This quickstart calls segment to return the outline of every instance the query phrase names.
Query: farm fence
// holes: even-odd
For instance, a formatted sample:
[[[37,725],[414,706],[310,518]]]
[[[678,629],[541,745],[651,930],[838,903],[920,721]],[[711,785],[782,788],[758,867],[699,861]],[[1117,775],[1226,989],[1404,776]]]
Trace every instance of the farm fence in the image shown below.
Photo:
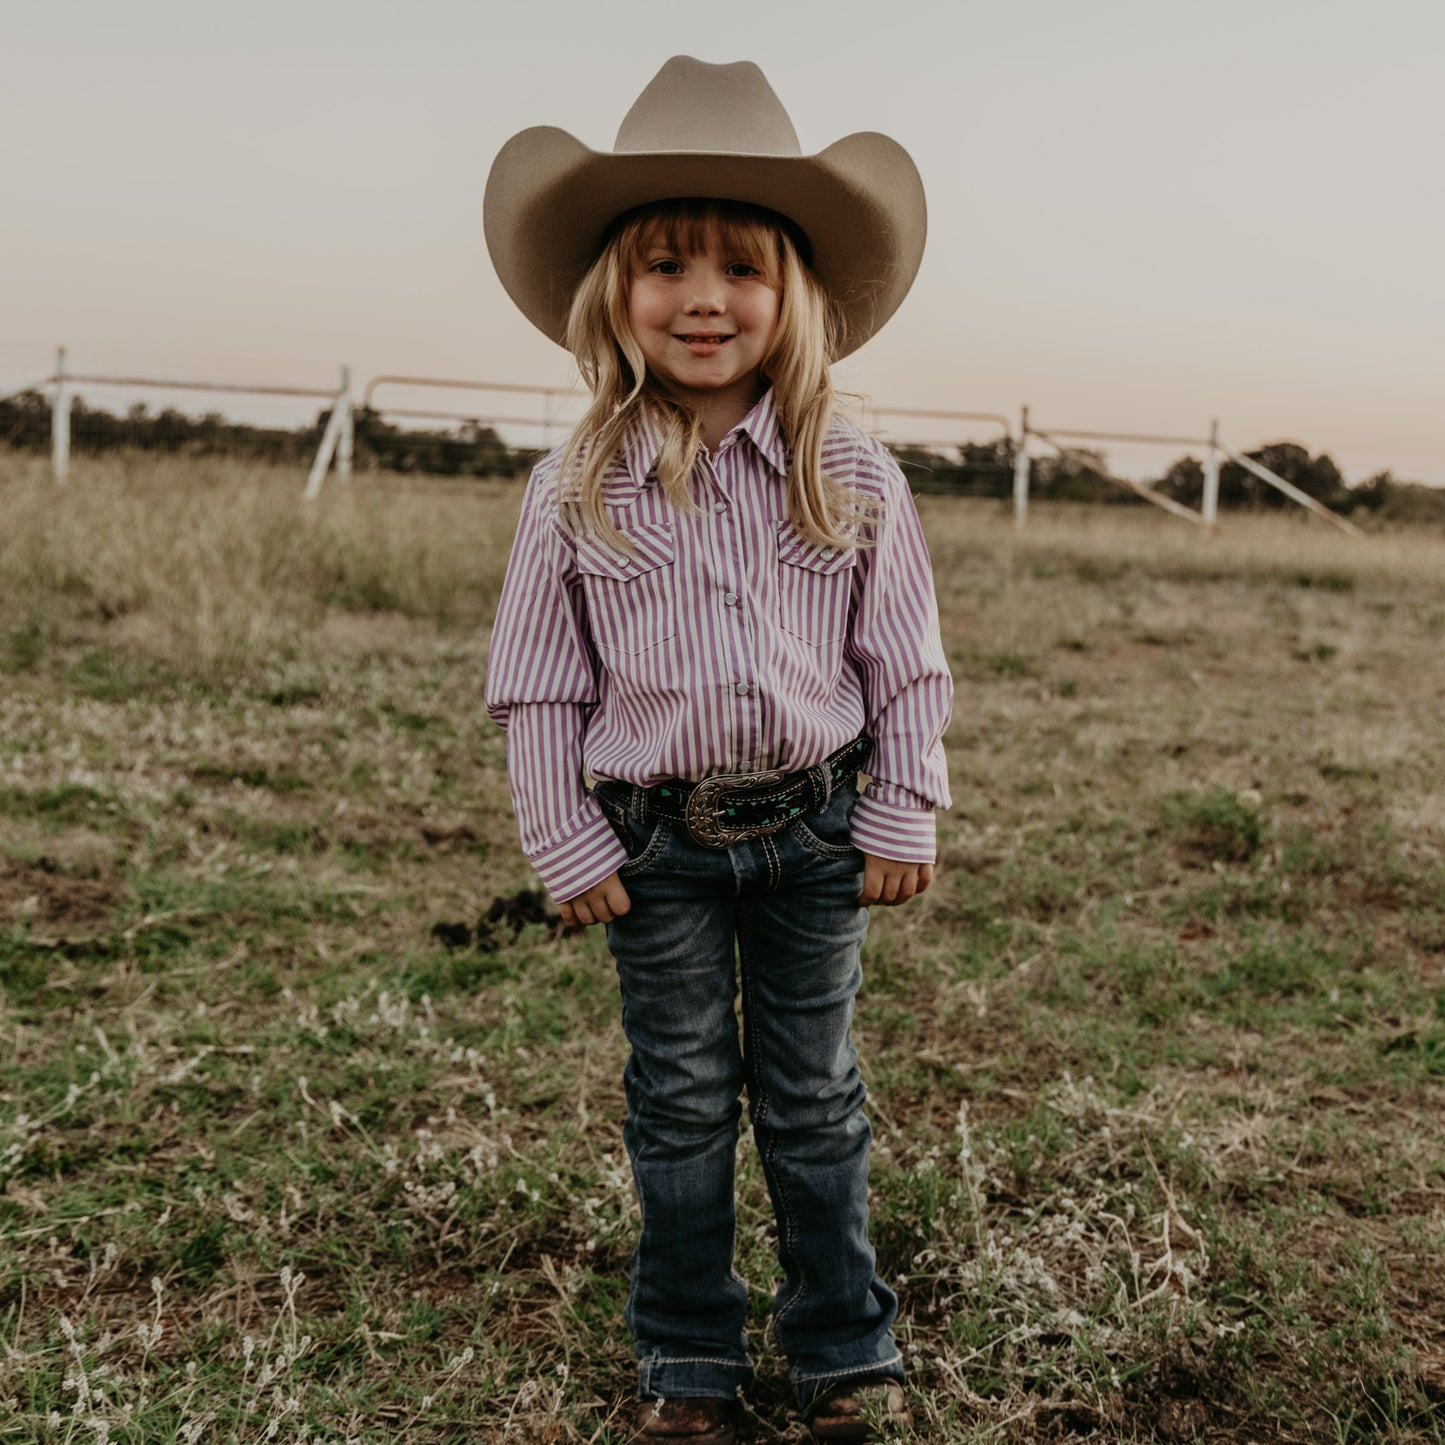
[[[1218,421],[1212,421],[1205,438],[1040,425],[1023,405],[1016,425],[1001,413],[892,406],[863,398],[862,421],[897,448],[925,450],[954,447],[962,454],[969,445],[956,439],[962,428],[971,435],[985,425],[1011,456],[1013,509],[1017,527],[1026,526],[1032,473],[1039,457],[1051,455],[1087,468],[1089,472],[1210,533],[1218,526],[1220,462],[1229,460],[1294,503],[1351,535],[1360,535],[1353,524],[1271,469],[1221,441]],[[59,348],[52,373],[0,392],[0,403],[25,395],[49,394],[51,472],[61,486],[70,472],[72,412],[82,388],[180,396],[209,395],[322,402],[327,405],[302,495],[316,499],[332,466],[342,481],[352,476],[356,415],[350,367],[342,365],[336,385],[232,381],[68,368],[66,348]],[[473,429],[505,427],[535,431],[546,447],[577,420],[584,394],[572,389],[520,383],[383,373],[370,378],[361,392],[361,409],[368,419],[397,418],[409,421],[442,421]],[[1199,509],[1107,468],[1099,454],[1074,445],[1083,441],[1185,447],[1203,454],[1203,486]],[[953,429],[954,441],[907,441],[889,434],[897,420],[920,432],[919,422]],[[475,399],[471,406],[416,403],[438,394],[453,398],[463,393]]]

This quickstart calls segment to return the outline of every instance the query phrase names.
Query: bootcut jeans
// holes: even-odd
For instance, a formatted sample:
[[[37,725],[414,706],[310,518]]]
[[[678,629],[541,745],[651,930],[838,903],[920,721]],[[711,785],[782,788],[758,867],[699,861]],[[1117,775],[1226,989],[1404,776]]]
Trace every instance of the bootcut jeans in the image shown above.
[[[850,1028],[869,913],[857,904],[863,861],[848,835],[855,786],[838,787],[825,808],[793,823],[785,832],[718,850],[697,845],[683,825],[649,817],[644,789],[602,781],[596,794],[630,856],[620,873],[633,906],[606,929],[620,977],[623,1025],[632,1049],[624,1075],[628,1111],[624,1131],[643,1217],[625,1313],[639,1362],[639,1398],[731,1397],[753,1376],[744,1338],[747,1289],[734,1271],[734,1166],[744,1088],[775,1216],[783,1279],[774,1298],[773,1327],[799,1404],[805,1407],[832,1384],[864,1375],[905,1378],[893,1332],[897,1298],[878,1277],[867,1231],[870,1129]],[[741,988],[744,1036],[739,1040],[733,1004]]]

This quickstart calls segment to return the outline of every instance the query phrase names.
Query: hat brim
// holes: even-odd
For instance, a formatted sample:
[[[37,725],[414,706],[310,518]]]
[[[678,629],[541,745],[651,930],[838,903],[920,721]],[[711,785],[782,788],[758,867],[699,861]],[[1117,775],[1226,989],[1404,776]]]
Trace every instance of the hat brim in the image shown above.
[[[839,358],[857,350],[896,312],[918,272],[926,233],[926,209],[921,179],[908,153],[889,137],[869,131],[849,135],[813,156],[675,152],[616,153],[594,151],[557,127],[533,127],[508,140],[493,164],[484,198],[484,231],[493,263],[507,293],[527,318],[554,341],[565,345],[566,320],[575,289],[602,246],[607,227],[618,216],[638,206],[670,199],[704,197],[746,202],[779,212],[799,227],[810,241],[813,269],[835,304],[840,322]]]

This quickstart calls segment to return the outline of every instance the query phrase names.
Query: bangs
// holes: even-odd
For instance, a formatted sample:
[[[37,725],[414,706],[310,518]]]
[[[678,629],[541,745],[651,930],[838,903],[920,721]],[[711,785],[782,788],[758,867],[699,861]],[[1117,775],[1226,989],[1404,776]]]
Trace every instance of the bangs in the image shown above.
[[[779,286],[784,265],[784,249],[788,242],[806,263],[809,253],[805,237],[793,223],[778,213],[750,204],[712,199],[680,199],[650,205],[621,217],[616,226],[623,260],[629,271],[637,266],[648,247],[659,245],[681,256],[701,255],[712,242],[730,258],[755,266],[770,286]]]
[[[848,550],[860,545],[856,523],[873,518],[876,508],[827,475],[822,448],[834,414],[834,389],[828,369],[837,351],[838,322],[832,300],[811,267],[811,247],[797,225],[773,210],[751,204],[711,198],[680,198],[640,206],[617,217],[607,229],[600,250],[574,292],[568,319],[567,342],[593,400],[563,451],[557,501],[564,528],[592,532],[626,551],[633,551],[604,502],[609,472],[636,418],[647,412],[666,428],[657,463],[657,477],[670,504],[684,511],[696,508],[690,478],[704,442],[702,414],[670,392],[650,370],[630,318],[631,294],[653,247],[688,262],[707,253],[750,266],[778,298],[776,325],[757,375],[775,390],[777,418],[792,454],[787,471],[788,514],[794,527],[811,543]]]

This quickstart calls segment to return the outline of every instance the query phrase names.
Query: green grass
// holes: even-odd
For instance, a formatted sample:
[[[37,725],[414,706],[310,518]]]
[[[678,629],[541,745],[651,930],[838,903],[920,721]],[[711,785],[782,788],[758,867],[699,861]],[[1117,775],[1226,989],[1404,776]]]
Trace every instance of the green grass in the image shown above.
[[[624,1441],[632,1355],[621,1319],[636,1212],[625,1154],[615,974],[600,936],[483,922],[493,900],[535,885],[514,841],[500,736],[480,714],[486,619],[505,536],[468,577],[448,543],[468,500],[417,491],[399,540],[394,496],[370,514],[362,479],[355,499],[304,542],[263,526],[239,583],[284,585],[307,626],[218,612],[214,636],[164,610],[193,604],[208,551],[186,528],[202,565],[155,555],[132,584],[83,527],[118,524],[86,486],[46,556],[0,551],[0,745],[0,1442],[299,1441]],[[1438,1217],[1445,1180],[1445,766],[1439,725],[1445,585],[1437,551],[1383,537],[1349,551],[1308,529],[1238,525],[1210,543],[1146,518],[1041,509],[1023,539],[989,509],[929,499],[926,516],[961,699],[949,744],[957,807],[943,822],[940,881],[914,906],[875,914],[856,1026],[875,1126],[874,1243],[898,1293],[919,1438],[941,1441],[1439,1442],[1445,1397],[1445,1258]],[[801,1439],[766,1323],[778,1266],[767,1194],[746,1128],[740,1145],[738,1257],[760,1376],[749,1406],[754,1441]],[[241,516],[273,482],[236,481]],[[208,479],[210,506],[229,507],[225,478]]]

